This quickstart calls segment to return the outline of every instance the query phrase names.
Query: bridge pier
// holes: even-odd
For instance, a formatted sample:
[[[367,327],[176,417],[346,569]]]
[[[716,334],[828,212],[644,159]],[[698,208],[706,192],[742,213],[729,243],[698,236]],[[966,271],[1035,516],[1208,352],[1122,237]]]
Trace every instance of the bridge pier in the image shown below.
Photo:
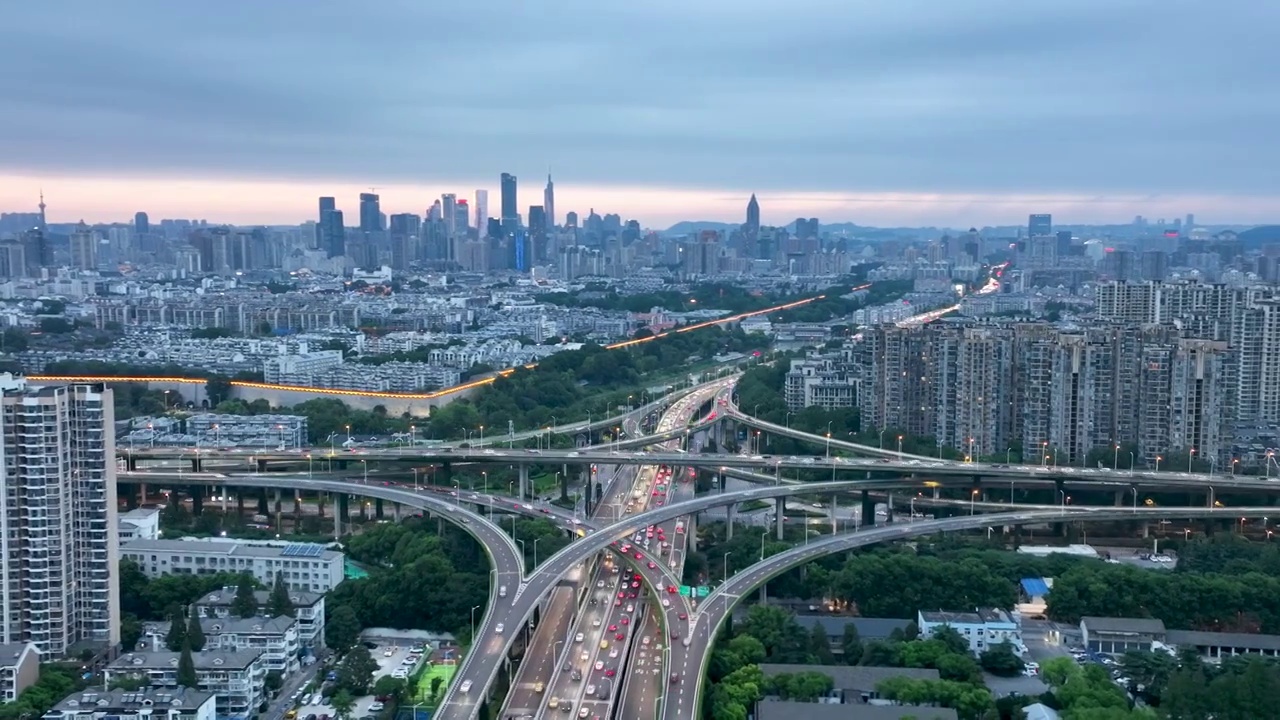
[[[936,500],[940,499],[940,488],[935,485],[932,489],[932,499]]]
[[[327,494],[322,492],[318,494],[317,502],[318,516],[320,520],[323,520],[325,516],[325,511]]]
[[[1125,503],[1125,497],[1126,491],[1118,490],[1114,492],[1114,507],[1123,507]]]
[[[340,540],[342,536],[342,517],[339,511],[338,511],[341,505],[341,496],[335,496],[334,505],[335,503],[334,522],[334,536],[335,540]]]
[[[727,507],[726,518],[726,540],[730,540],[733,538],[735,519],[736,521],[736,504],[731,504]]]
[[[518,465],[519,480],[518,484],[519,492],[519,497],[522,501],[531,495],[529,471],[529,465],[523,463]]]
[[[863,490],[861,493],[861,504],[862,526],[875,526],[875,505],[869,491]]]
[[[697,514],[688,516],[685,529],[686,535],[686,543],[688,552],[697,552]]]
[[[240,517],[244,517],[244,494],[242,490],[236,490],[237,512]],[[225,491],[230,492],[231,488],[227,488]]]
[[[262,474],[266,472],[268,464],[265,459],[256,459],[255,464],[258,474]]]
[[[279,488],[275,489],[274,506],[274,519],[275,531],[278,533],[282,531],[282,492]]]
[[[202,461],[200,457],[196,456],[191,459],[191,468],[192,472],[201,472],[202,468]]]
[[[384,506],[383,499],[379,498],[375,498],[375,518],[379,520],[384,519]]]
[[[344,494],[339,494],[337,500],[336,517],[339,519],[336,521],[345,524],[349,523],[350,515],[349,509],[350,497]]]
[[[833,535],[838,532],[838,518],[837,514],[838,506],[838,494],[833,493],[831,497],[830,516],[831,526]]]
[[[269,514],[269,506],[267,489],[262,487],[259,491],[258,504],[258,511],[256,514],[265,516]]]
[[[398,523],[401,521],[401,517],[402,507],[400,503],[393,503],[392,505],[393,517],[394,521]]]
[[[776,540],[784,540],[785,501],[785,498],[777,498],[775,501],[775,508],[776,514],[775,518],[776,534]]]
[[[139,484],[139,504],[143,505],[147,505],[147,496],[148,490],[146,482]]]
[[[200,516],[203,511],[203,505],[204,489],[200,486],[193,486],[190,488],[192,500],[192,512],[193,516]]]

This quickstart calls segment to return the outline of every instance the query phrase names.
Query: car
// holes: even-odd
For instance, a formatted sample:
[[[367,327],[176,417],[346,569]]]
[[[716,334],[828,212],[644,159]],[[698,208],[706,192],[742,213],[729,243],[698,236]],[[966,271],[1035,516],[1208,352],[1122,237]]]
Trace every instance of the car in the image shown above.
[[[395,679],[407,679],[408,675],[408,671],[404,669],[396,669],[391,673],[391,677]]]
[[[614,677],[616,674],[616,669],[612,668],[608,668],[610,669],[605,670],[604,675],[607,677]]]
[[[650,643],[650,637],[646,636],[642,638],[642,645],[648,646]]]
[[[673,672],[670,676],[670,683],[674,684],[679,682],[679,674]]]
[[[675,630],[671,630],[670,637],[672,640],[676,640],[680,638],[679,632]]]
[[[618,630],[618,626],[615,624],[611,624],[607,629],[611,632],[615,632]]]
[[[588,718],[590,713],[588,708],[584,705],[580,710],[578,718],[584,719]]]
[[[472,680],[465,680],[461,685],[459,689],[463,693],[467,693],[471,689],[472,685]]]
[[[584,650],[581,653],[580,659],[584,662],[588,661],[590,656],[588,651]]]
[[[620,641],[624,640],[625,636],[625,634],[621,632],[620,632],[615,635],[615,640]]]
[[[647,567],[650,569],[656,569],[657,567],[656,563],[652,561],[647,562]]]
[[[546,514],[550,514],[550,510],[544,507],[545,508],[540,508],[540,512]]]
[[[639,581],[643,579],[642,575],[638,573],[637,573],[633,575],[632,579],[635,581]]]
[[[601,589],[605,587],[605,583],[603,580],[599,580],[596,585],[597,589]]]
[[[640,586],[640,582],[638,581],[632,581],[631,586],[633,588],[639,588]]]
[[[679,592],[678,587],[674,585],[667,586],[667,592],[670,594],[676,594]]]
[[[383,656],[386,657],[392,657],[395,653],[394,649],[389,648],[383,652]]]
[[[603,662],[598,660],[595,664],[595,670],[599,671],[603,670],[604,666]]]
[[[608,649],[609,645],[608,641],[602,639],[600,642],[600,649],[603,650]]]
[[[610,650],[609,657],[612,659],[616,659],[618,656],[618,649],[615,647]]]
[[[385,706],[383,702],[376,701],[369,706],[369,711],[374,713],[382,711]]]
[[[596,691],[596,686],[593,684],[588,684],[585,689],[587,695],[594,695]]]
[[[553,696],[549,699],[548,704],[548,708],[553,709],[557,709],[559,706],[559,702],[560,702],[558,698]]]
[[[669,543],[665,541],[664,541],[662,542],[661,543],[661,547],[665,549],[671,547]]]
[[[409,666],[416,665],[420,659],[419,656],[414,655],[410,655],[403,660],[401,664],[405,666]]]
[[[637,599],[638,597],[638,592],[634,591],[630,593],[629,594],[629,598],[632,599]]]
[[[625,591],[619,591],[618,593],[618,597],[623,599],[626,595]]]
[[[634,553],[634,558],[638,560],[644,559],[643,558],[643,553],[637,551],[637,552]]]
[[[578,669],[574,668],[571,672],[570,676],[571,680],[576,681],[582,680],[582,672]]]
[[[626,607],[626,612],[629,613],[633,613],[634,611],[634,605],[629,603]]]
[[[576,643],[580,643],[584,642],[585,638],[585,634],[580,632],[576,635],[575,640]]]
[[[615,607],[621,607],[623,602],[621,598],[619,598],[614,603]]]
[[[662,601],[662,605],[665,609],[670,607],[670,602],[668,598],[663,598]]]
[[[629,624],[629,617],[623,615],[620,619],[620,624],[625,626]]]
[[[681,612],[678,616],[680,620],[687,620],[688,618],[687,613]]]
[[[503,623],[498,623],[495,627],[495,634],[502,634],[505,628]]]
[[[592,626],[597,628],[601,626],[602,622],[600,618],[598,617],[593,619]]]

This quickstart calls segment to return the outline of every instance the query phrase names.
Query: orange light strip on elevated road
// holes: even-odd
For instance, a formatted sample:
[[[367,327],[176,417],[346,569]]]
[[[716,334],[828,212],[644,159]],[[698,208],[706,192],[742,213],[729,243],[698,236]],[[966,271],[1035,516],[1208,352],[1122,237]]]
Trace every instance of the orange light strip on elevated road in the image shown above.
[[[230,386],[280,391],[306,392],[321,395],[361,397],[408,400],[433,400],[491,384],[498,378],[510,376],[516,369],[507,368],[489,377],[426,393],[404,393],[368,391],[275,384],[232,380]],[[716,320],[698,323],[648,337],[625,341],[605,346],[607,350],[621,349],[677,333],[690,331],[802,306],[824,298],[824,294],[814,297]],[[202,378],[132,376],[70,376],[28,375],[27,379],[37,382],[143,383],[163,383],[204,384],[208,379]],[[527,370],[536,367],[536,363],[523,366]]]
[[[659,339],[674,334],[687,332],[737,321],[755,316],[782,311],[805,305],[825,298],[825,294],[760,310],[748,312],[715,320],[702,322],[666,331],[647,337],[624,341],[605,346],[609,350],[625,348]]]

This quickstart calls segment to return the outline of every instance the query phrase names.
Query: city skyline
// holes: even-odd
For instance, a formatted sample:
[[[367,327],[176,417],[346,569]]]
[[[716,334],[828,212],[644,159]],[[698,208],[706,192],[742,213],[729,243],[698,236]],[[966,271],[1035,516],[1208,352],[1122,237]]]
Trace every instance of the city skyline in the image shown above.
[[[324,4],[305,13],[235,0],[216,12],[144,1],[119,7],[67,0],[57,8],[83,20],[69,26],[40,4],[9,9],[1,34],[10,52],[0,91],[12,103],[0,120],[0,206],[19,211],[43,186],[55,219],[116,220],[142,207],[159,216],[202,216],[232,223],[294,223],[308,217],[313,197],[376,185],[394,210],[423,213],[430,197],[496,187],[501,171],[534,180],[552,168],[558,182],[557,212],[606,209],[660,228],[680,219],[740,222],[743,199],[757,192],[767,225],[802,216],[883,226],[1014,224],[1030,212],[1047,212],[1081,222],[1125,222],[1136,214],[1172,217],[1192,212],[1209,221],[1262,223],[1280,216],[1280,179],[1272,170],[1280,159],[1269,135],[1280,113],[1265,67],[1266,29],[1276,25],[1280,7],[1255,1],[1223,9],[1135,0],[1090,0],[1054,7],[975,0],[932,5],[927,13],[891,4],[804,0],[799,4],[704,2],[692,8],[666,1],[615,7],[570,0],[543,17],[505,0],[492,0],[466,11],[392,4],[360,9]],[[535,184],[521,192],[520,212],[540,202]],[[128,203],[102,203],[129,188]],[[502,39],[500,43],[475,43],[478,33]],[[646,40],[618,45],[620,33]]]

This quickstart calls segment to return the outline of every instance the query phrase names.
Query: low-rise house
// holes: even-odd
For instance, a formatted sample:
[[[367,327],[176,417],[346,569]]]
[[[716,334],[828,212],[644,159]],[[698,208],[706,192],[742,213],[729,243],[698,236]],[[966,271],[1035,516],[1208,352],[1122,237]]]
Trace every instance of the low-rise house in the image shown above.
[[[179,687],[175,688],[146,688],[139,690],[86,690],[70,694],[43,715],[43,720],[217,720],[215,696],[208,692]]]
[[[1007,641],[1014,646],[1016,652],[1021,652],[1024,647],[1021,634],[1021,627],[1017,618],[1004,610],[996,608],[981,608],[971,612],[918,611],[917,623],[921,636],[928,637],[941,627],[951,627],[969,643],[970,651],[977,655],[994,646]]]
[[[323,594],[307,591],[289,590],[290,602],[294,605],[294,616],[297,621],[298,640],[305,654],[315,654],[316,650],[324,647],[325,614],[325,598]],[[196,611],[201,618],[226,618],[232,616],[231,607],[236,594],[236,587],[225,587],[219,590],[215,590],[197,600],[195,604]],[[257,590],[255,594],[260,615],[264,617],[269,604],[270,592],[266,590]]]
[[[13,643],[9,644],[0,644],[0,702],[13,702],[28,687],[36,683],[39,678],[40,652],[33,643]]]
[[[192,653],[199,690],[215,695],[216,713],[220,720],[247,720],[258,712],[265,699],[265,680],[267,672],[261,651],[255,650],[235,651],[204,651]],[[105,681],[108,686],[113,678],[122,677],[142,679],[154,688],[178,688],[178,667],[181,653],[157,651],[125,653],[105,667]]]

